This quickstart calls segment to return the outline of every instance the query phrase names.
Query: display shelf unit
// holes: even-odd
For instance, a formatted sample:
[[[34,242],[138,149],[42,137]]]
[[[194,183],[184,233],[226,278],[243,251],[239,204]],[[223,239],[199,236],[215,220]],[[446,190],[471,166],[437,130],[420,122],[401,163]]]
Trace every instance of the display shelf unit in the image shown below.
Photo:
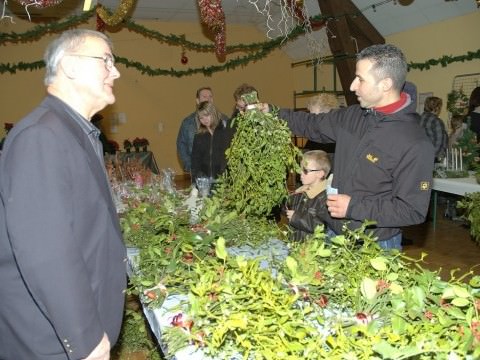
[[[310,67],[312,68],[313,75],[312,73],[313,82],[311,90],[295,91],[293,93],[293,98],[294,110],[306,110],[305,106],[299,106],[298,100],[310,97],[316,94],[323,93],[331,93],[336,95],[341,105],[346,105],[346,103],[343,91],[337,88],[337,69],[336,62],[348,58],[344,55],[340,55],[338,56],[329,56],[318,59],[312,59],[291,63],[292,68],[301,66]],[[319,87],[318,74],[318,66],[325,64],[330,64],[332,67],[332,88],[326,90],[325,86]],[[306,138],[296,136],[292,136],[292,140],[295,146],[302,148],[305,144]]]

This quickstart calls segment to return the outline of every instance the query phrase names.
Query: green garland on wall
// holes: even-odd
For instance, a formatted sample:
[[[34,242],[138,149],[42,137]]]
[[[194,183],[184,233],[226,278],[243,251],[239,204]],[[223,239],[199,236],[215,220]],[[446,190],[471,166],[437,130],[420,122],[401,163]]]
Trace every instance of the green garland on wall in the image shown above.
[[[409,70],[416,69],[421,71],[428,70],[433,66],[442,65],[440,66],[445,67],[451,63],[460,62],[471,61],[475,59],[480,59],[480,49],[479,49],[475,51],[468,51],[466,55],[450,56],[445,55],[437,59],[430,59],[423,63],[412,63],[412,62],[408,64]]]
[[[116,56],[117,63],[122,64],[129,68],[134,68],[143,74],[150,76],[172,76],[177,77],[188,76],[200,73],[209,76],[217,72],[234,69],[262,59],[276,49],[281,47],[285,42],[295,39],[305,31],[298,25],[288,35],[262,42],[247,44],[238,44],[227,46],[227,53],[232,53],[236,51],[255,51],[251,54],[234,58],[221,65],[216,65],[182,70],[153,68],[149,66],[120,56]],[[61,22],[53,22],[48,24],[36,26],[32,29],[23,33],[0,33],[0,46],[9,43],[29,42],[37,40],[46,34],[60,32],[88,21],[90,17],[94,15],[95,9],[78,15],[72,16]],[[189,41],[182,35],[165,35],[157,31],[149,29],[130,20],[126,20],[123,24],[127,29],[134,31],[146,37],[155,39],[162,42],[201,52],[212,52],[216,49],[213,44],[202,44]],[[423,63],[409,63],[409,70],[416,69],[421,71],[428,70],[433,66],[441,65],[443,68],[452,63],[470,61],[480,58],[480,49],[476,51],[468,51],[466,55],[452,56],[443,56],[437,59],[430,59]],[[42,60],[30,63],[20,62],[15,64],[5,63],[0,63],[0,74],[7,73],[13,74],[18,71],[37,70],[46,66]],[[319,21],[332,18],[328,16],[318,15],[311,20]]]
[[[210,76],[214,73],[222,71],[235,69],[240,66],[244,66],[251,62],[261,60],[278,47],[282,45],[282,39],[278,39],[278,42],[271,42],[269,47],[263,49],[252,54],[241,57],[236,57],[221,65],[214,65],[206,67],[194,68],[190,68],[186,70],[181,70],[153,68],[147,65],[118,56],[115,57],[118,64],[122,64],[129,68],[134,68],[143,74],[150,76],[168,76],[179,77],[188,76],[201,73],[206,76]],[[440,64],[444,67],[451,63],[460,62],[471,61],[476,59],[480,59],[480,49],[474,52],[469,51],[466,55],[456,56],[452,57],[444,56],[438,59],[432,59],[428,60],[424,63],[409,63],[409,70],[415,69],[422,70],[428,70],[432,67]],[[16,64],[4,63],[0,64],[0,74],[6,73],[10,73],[14,74],[18,71],[31,71],[40,69],[46,66],[42,60],[30,63],[20,62]]]
[[[46,35],[50,33],[58,33],[70,28],[78,26],[80,24],[88,22],[92,16],[95,10],[91,10],[83,13],[77,16],[77,15],[69,17],[64,21],[57,22],[53,22],[43,25],[38,25],[27,31],[23,33],[17,33],[13,32],[7,33],[0,33],[0,45],[4,45],[8,43],[31,42],[37,40]]]

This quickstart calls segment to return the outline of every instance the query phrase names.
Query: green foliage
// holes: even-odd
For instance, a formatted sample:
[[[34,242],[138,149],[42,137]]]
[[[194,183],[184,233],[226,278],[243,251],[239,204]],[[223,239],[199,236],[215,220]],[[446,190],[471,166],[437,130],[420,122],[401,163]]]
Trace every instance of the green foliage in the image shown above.
[[[468,128],[463,130],[463,135],[457,142],[457,147],[461,148],[463,159],[463,167],[468,170],[474,169],[477,165],[476,163],[476,159],[478,156],[478,147],[476,133]]]
[[[379,248],[367,229],[373,224],[368,222],[355,231],[345,230],[344,234],[333,238],[326,245],[323,227],[318,227],[313,235],[301,243],[290,244],[290,253],[284,262],[269,263],[276,268],[274,276],[269,268],[260,268],[259,261],[229,256],[227,247],[253,242],[254,249],[263,246],[279,229],[260,218],[240,216],[234,211],[224,209],[219,198],[209,199],[203,213],[203,223],[194,226],[175,221],[175,215],[180,213],[166,195],[167,206],[157,206],[151,211],[141,202],[124,214],[129,220],[121,222],[123,226],[143,234],[145,240],[136,239],[141,246],[138,270],[132,280],[143,301],[153,307],[160,307],[166,294],[188,294],[188,303],[182,305],[183,325],[162,331],[163,340],[173,352],[193,343],[214,358],[227,358],[235,352],[246,359],[408,359],[427,359],[480,358],[480,277],[474,276],[468,284],[462,281],[473,272],[443,282],[437,273],[424,270],[420,260],[409,259],[397,251],[386,252]],[[249,232],[257,233],[252,241]],[[132,227],[132,222],[145,229]],[[172,222],[164,221],[169,215]]]
[[[447,96],[447,110],[453,115],[462,115],[466,114],[467,109],[469,100],[467,96],[463,92],[462,90],[452,90]]]
[[[228,168],[220,180],[220,185],[214,196],[222,199],[223,206],[236,211],[241,214],[259,216],[268,214],[274,206],[282,202],[287,196],[286,180],[288,172],[298,167],[297,161],[300,151],[292,144],[290,131],[285,121],[278,118],[277,111],[265,113],[257,109],[252,109],[238,115],[233,121],[237,131],[226,154],[228,162]]]
[[[465,211],[462,217],[468,221],[470,225],[470,232],[474,240],[480,245],[480,192],[473,192],[465,195],[461,200],[457,202],[457,207]]]
[[[118,342],[112,351],[113,353],[122,354],[124,355],[129,353],[140,352],[148,353],[148,360],[160,360],[161,358],[158,350],[158,346],[151,338],[147,329],[146,321],[141,312],[128,309],[125,312],[121,331]]]
[[[442,281],[437,274],[412,265],[412,261],[396,251],[386,252],[378,247],[371,236],[365,231],[369,224],[365,223],[363,227],[332,239],[330,246],[324,243],[325,236],[320,226],[313,236],[302,243],[292,244],[291,254],[274,278],[268,269],[260,269],[258,260],[226,257],[222,240],[217,243],[217,258],[207,258],[195,264],[193,271],[196,281],[190,283],[188,309],[184,315],[192,326],[176,335],[170,331],[164,340],[178,347],[181,340],[201,346],[206,354],[216,358],[228,358],[237,353],[244,359],[408,359],[427,359],[476,358],[480,355],[480,277],[473,277],[468,285],[460,280]]]

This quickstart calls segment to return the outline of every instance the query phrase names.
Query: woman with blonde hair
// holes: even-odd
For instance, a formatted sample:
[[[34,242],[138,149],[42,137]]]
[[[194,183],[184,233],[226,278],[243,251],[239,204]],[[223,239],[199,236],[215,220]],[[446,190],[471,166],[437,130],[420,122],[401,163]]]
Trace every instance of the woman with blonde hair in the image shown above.
[[[318,114],[323,113],[327,113],[335,109],[339,109],[339,103],[337,98],[334,94],[328,93],[320,93],[310,98],[307,103],[307,108],[310,113]],[[306,151],[309,150],[322,150],[328,153],[331,161],[333,162],[333,155],[335,151],[335,143],[319,143],[309,140],[305,144],[303,149]]]
[[[307,108],[310,113],[314,113],[316,114],[329,112],[330,110],[339,108],[339,103],[337,98],[334,94],[326,93],[321,93],[310,98],[307,103]]]
[[[219,177],[226,169],[227,163],[225,153],[229,146],[233,137],[233,129],[226,125],[221,121],[220,114],[212,103],[207,100],[198,104],[196,114],[196,118],[198,130],[194,138],[192,152],[192,161],[191,168],[193,181],[200,177],[205,177],[215,179]]]

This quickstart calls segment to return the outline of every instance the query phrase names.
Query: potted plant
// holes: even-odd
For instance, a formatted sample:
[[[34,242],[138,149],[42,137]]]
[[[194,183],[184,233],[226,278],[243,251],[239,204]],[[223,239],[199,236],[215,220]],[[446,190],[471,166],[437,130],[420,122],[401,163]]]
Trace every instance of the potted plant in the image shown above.
[[[160,356],[158,350],[149,333],[143,316],[141,310],[134,310],[126,308],[124,315],[124,319],[118,343],[113,350],[114,358],[130,360],[145,360],[149,359],[156,360],[160,360]]]
[[[108,140],[108,142],[110,146],[110,147],[113,151],[112,152],[113,154],[117,152],[118,150],[119,152],[119,145],[116,141],[112,140]]]
[[[464,198],[457,202],[457,207],[460,209],[464,209],[464,213],[462,216],[463,219],[467,220],[470,225],[470,233],[473,239],[476,243],[480,245],[480,192],[475,192],[466,194]]]
[[[140,147],[144,146],[143,145],[143,142],[141,138],[137,137],[132,141],[132,143],[134,147],[136,152],[138,152],[140,151]]]
[[[148,139],[144,138],[140,139],[142,140],[142,145],[144,153],[145,152],[147,151],[147,146],[148,148],[149,143]]]
[[[132,147],[132,143],[129,141],[131,140],[125,139],[123,143],[124,148],[127,153],[129,153],[130,152]]]

